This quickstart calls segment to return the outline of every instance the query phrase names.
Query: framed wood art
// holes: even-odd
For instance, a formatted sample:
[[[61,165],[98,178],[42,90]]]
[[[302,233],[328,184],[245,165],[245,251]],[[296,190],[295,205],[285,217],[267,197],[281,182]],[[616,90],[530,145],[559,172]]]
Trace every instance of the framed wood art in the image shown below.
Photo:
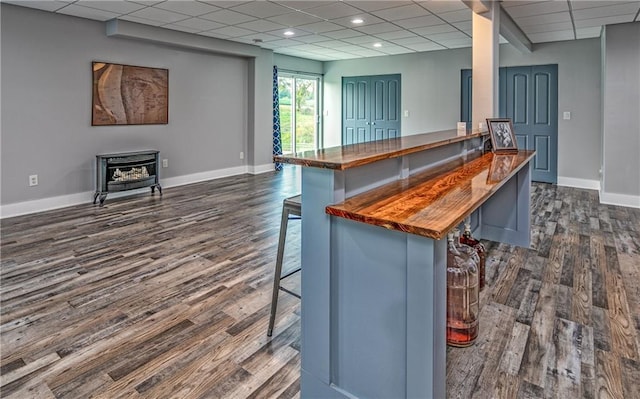
[[[92,108],[92,126],[122,125],[168,124],[168,69],[135,66],[92,61],[93,85]]]
[[[497,153],[503,152],[507,153],[517,151],[517,143],[511,119],[505,118],[488,118],[486,119],[492,145],[493,151]]]

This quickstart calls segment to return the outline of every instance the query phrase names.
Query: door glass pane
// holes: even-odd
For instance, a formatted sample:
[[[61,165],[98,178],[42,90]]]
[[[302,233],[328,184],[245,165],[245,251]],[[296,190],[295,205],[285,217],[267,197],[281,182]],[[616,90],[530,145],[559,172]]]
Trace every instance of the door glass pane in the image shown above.
[[[295,97],[294,101],[295,107],[295,151],[298,152],[316,149],[317,127],[317,87],[318,89],[317,79],[295,78]]]
[[[278,84],[279,108],[280,118],[281,140],[283,154],[290,154],[294,152],[293,143],[294,143],[293,136],[292,121],[293,123],[292,114],[292,94],[293,78],[289,77],[278,77]]]

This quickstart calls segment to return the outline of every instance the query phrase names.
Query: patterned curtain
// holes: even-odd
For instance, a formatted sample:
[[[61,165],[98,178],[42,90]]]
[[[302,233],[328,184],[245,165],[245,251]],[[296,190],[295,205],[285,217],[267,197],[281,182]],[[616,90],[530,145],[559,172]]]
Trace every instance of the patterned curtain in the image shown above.
[[[273,69],[273,155],[282,155],[281,134],[280,124],[279,105],[278,80],[278,73],[277,66],[274,66]],[[275,170],[279,171],[283,169],[283,164],[276,162],[275,165]]]

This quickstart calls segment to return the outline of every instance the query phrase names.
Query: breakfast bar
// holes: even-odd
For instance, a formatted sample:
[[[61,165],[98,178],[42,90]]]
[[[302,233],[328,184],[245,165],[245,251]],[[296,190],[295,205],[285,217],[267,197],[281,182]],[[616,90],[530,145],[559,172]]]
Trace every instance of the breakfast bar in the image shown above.
[[[445,334],[446,310],[446,234],[469,216],[472,221],[474,234],[481,238],[529,247],[530,233],[530,162],[534,155],[532,150],[499,155],[483,152],[486,133],[460,135],[453,130],[377,141],[274,157],[274,161],[302,165],[302,278],[301,397],[306,398],[445,398],[446,351]]]

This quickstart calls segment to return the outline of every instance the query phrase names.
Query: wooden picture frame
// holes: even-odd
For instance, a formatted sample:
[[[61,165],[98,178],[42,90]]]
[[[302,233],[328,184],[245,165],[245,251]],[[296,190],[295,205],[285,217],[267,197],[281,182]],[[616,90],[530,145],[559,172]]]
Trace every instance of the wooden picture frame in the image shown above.
[[[125,125],[168,124],[168,69],[145,67],[94,61],[92,65],[93,83],[92,108],[92,126]]]
[[[511,119],[505,118],[487,118],[486,120],[489,132],[493,150],[493,152],[498,153],[502,152],[506,153],[510,152],[514,152],[518,150],[517,143]]]

